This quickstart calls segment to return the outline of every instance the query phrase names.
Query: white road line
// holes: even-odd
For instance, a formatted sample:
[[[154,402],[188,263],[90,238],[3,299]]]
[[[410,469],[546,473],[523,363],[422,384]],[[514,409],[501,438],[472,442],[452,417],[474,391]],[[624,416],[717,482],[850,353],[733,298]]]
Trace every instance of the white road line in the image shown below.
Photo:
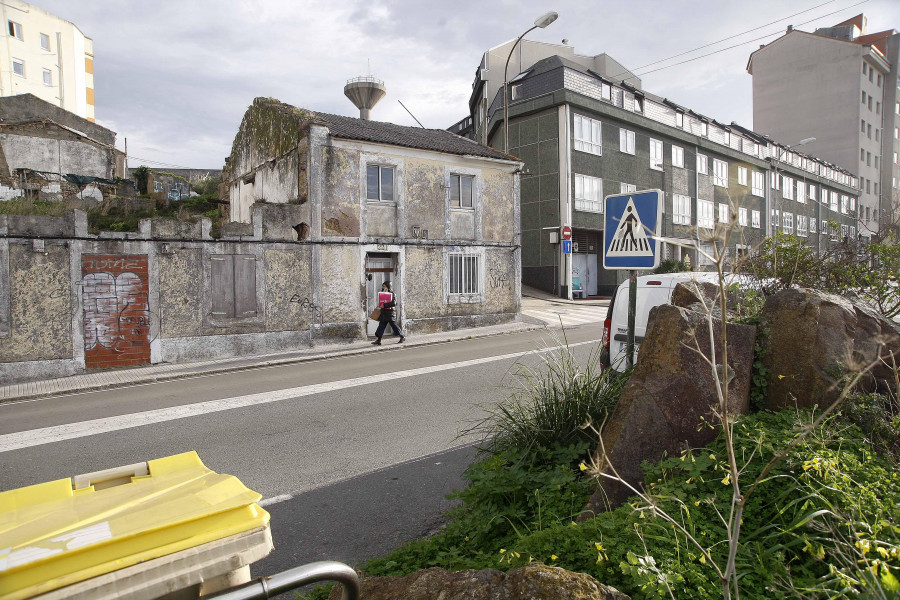
[[[369,385],[448,370],[521,357],[527,353],[517,352],[508,354],[357,378],[209,401],[148,411],[24,431],[0,436],[0,453],[94,435],[234,409],[243,408],[355,387]],[[569,344],[569,348],[599,343],[599,339]],[[538,350],[539,353],[555,350],[557,346]]]

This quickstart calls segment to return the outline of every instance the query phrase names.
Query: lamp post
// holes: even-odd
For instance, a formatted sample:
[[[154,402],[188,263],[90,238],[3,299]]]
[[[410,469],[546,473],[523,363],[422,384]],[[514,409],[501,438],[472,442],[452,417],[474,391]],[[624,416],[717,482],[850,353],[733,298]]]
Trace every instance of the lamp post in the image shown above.
[[[771,204],[766,206],[767,226],[767,237],[770,237],[779,224],[776,223],[773,228],[772,223]],[[776,152],[773,158],[773,163],[775,182],[780,191],[780,184],[778,181],[778,163],[779,159],[778,154],[779,154],[777,146],[776,148]],[[793,146],[785,144],[786,152],[790,152],[794,148],[816,141],[816,137],[810,137],[802,140]],[[770,187],[770,193],[766,195],[767,200],[771,194],[771,185]],[[819,214],[821,211],[821,205],[819,202]],[[781,211],[779,209],[779,217]],[[817,240],[820,239],[817,235]]]
[[[508,66],[512,55],[516,47],[519,43],[528,33],[537,28],[545,28],[559,17],[557,12],[548,12],[534,21],[534,25],[523,33],[516,41],[511,49],[507,59],[504,74],[504,152],[509,153],[508,128]]]

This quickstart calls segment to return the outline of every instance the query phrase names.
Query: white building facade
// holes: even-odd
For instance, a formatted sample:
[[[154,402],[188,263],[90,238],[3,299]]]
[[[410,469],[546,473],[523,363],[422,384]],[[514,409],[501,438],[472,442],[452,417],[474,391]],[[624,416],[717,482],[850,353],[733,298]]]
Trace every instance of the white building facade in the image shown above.
[[[0,15],[5,27],[5,40],[0,46],[0,96],[11,96],[28,93],[91,121],[95,121],[93,67],[93,42],[74,24],[28,3],[17,0],[0,2]]]

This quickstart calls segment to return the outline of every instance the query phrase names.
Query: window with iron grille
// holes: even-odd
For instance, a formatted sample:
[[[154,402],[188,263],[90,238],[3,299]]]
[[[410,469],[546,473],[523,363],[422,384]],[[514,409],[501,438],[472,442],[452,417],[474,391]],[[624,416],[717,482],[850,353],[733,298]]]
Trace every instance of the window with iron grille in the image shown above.
[[[451,253],[449,257],[449,268],[448,272],[449,294],[454,295],[468,295],[481,293],[481,257],[476,254]]]
[[[214,318],[245,318],[258,316],[256,274],[256,257],[251,255],[211,255],[210,260],[210,287],[212,296],[211,313]]]

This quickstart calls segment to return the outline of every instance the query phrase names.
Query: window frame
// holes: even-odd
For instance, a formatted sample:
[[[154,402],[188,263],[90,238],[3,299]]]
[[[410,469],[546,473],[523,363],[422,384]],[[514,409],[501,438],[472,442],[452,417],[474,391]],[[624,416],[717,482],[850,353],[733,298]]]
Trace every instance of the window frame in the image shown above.
[[[747,167],[741,166],[739,165],[737,168],[738,184],[744,186],[748,186],[748,171]]]
[[[40,41],[40,46],[42,50],[49,52],[51,51],[51,43],[49,35],[42,32],[39,33]],[[46,39],[46,46],[43,44]]]
[[[738,222],[739,226],[743,227],[747,227],[749,223],[749,214],[748,216],[749,210],[745,207],[738,207]]]
[[[698,174],[707,175],[709,174],[708,156],[703,154],[698,153],[696,159],[697,157],[697,167],[696,169]]]
[[[260,308],[260,287],[256,284],[259,279],[259,260],[257,256],[250,254],[215,253],[208,256],[209,271],[209,318],[214,321],[225,322],[256,320],[260,319],[263,312]]]
[[[760,197],[765,197],[765,172],[761,171],[753,171],[751,175],[751,194]]]
[[[21,24],[10,19],[8,19],[8,33],[9,37],[12,37],[21,41],[24,41],[24,36],[22,26]]]
[[[649,138],[650,162],[650,168],[654,170],[663,171],[664,169],[664,144],[662,140],[658,140],[654,138]]]
[[[713,161],[713,186],[728,188],[728,163],[729,162],[714,158]]]
[[[718,213],[718,222],[724,224],[729,224],[730,220],[730,205],[727,203],[718,203],[717,207]]]
[[[476,191],[476,179],[475,175],[463,173],[450,172],[448,193],[449,191],[450,210],[457,210],[474,211],[475,207]],[[463,205],[463,181],[470,181],[469,192],[469,205]],[[456,204],[454,204],[454,199],[453,194],[455,188],[457,195]]]
[[[672,166],[680,168],[684,168],[684,149],[679,146],[671,145]]]
[[[761,229],[761,211],[757,210],[751,210],[751,228]]]
[[[697,227],[711,230],[715,228],[715,207],[713,201],[700,199],[698,197],[697,202]]]
[[[624,128],[620,128],[620,152],[632,155],[636,154],[635,132]]]
[[[366,163],[366,175],[364,181],[365,193],[366,202],[371,203],[392,204],[396,203],[397,196],[396,189],[397,174],[395,165],[381,163],[376,161]],[[385,200],[382,196],[383,187],[382,170],[389,170],[391,173],[391,199]],[[369,195],[370,188],[369,173],[370,168],[377,168],[378,179],[376,184],[377,194],[377,198],[371,198]]]
[[[15,58],[11,58],[12,64],[13,69],[12,70],[13,75],[23,78],[26,78],[26,68],[24,59]],[[21,74],[16,69],[17,65],[21,67]]]
[[[603,214],[603,182],[602,178],[595,177],[577,173],[573,173],[573,194],[575,210],[599,214]],[[588,197],[585,191],[590,186],[592,189],[593,198]]]
[[[471,250],[447,248],[444,254],[444,270],[443,279],[445,302],[449,304],[466,304],[484,302],[485,298],[485,254],[483,248]],[[474,265],[475,269],[472,275],[466,275],[467,265]],[[462,268],[462,272],[455,271]]]
[[[602,122],[596,119],[575,113],[573,121],[573,149],[579,151],[602,156]],[[583,132],[585,125],[586,121],[589,135],[588,138],[579,137]]]
[[[42,72],[42,76],[43,84],[47,87],[53,87],[52,78],[52,70],[43,67]]]
[[[680,194],[673,194],[673,225],[691,225],[692,219],[691,198],[692,197]]]

